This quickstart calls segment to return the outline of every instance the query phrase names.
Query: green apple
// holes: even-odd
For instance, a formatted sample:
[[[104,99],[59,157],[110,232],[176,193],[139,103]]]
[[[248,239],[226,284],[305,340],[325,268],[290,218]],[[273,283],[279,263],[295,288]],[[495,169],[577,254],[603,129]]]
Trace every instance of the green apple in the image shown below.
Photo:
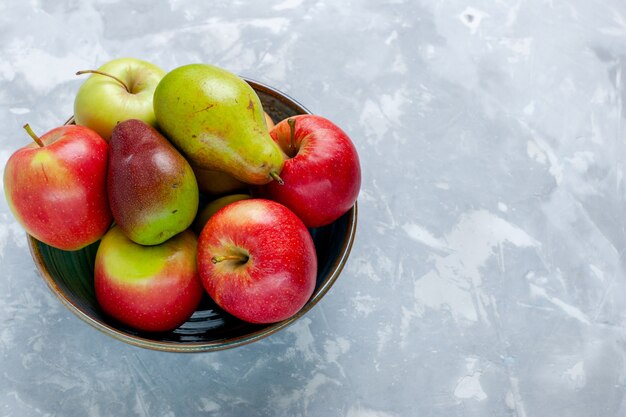
[[[78,71],[77,75],[88,73],[92,74],[81,86],[76,95],[74,105],[74,117],[76,124],[86,126],[94,130],[108,142],[114,127],[120,122],[129,119],[139,119],[156,128],[156,120],[153,108],[153,95],[156,87],[165,74],[164,70],[153,64],[136,58],[120,58],[108,62],[96,70]]]

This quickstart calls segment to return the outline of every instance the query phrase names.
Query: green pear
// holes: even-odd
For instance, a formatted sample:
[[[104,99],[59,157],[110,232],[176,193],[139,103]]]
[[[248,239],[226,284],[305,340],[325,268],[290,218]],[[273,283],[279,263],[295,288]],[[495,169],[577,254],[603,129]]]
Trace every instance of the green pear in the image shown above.
[[[166,74],[157,86],[153,100],[154,110],[158,125],[167,138],[184,154],[191,163],[201,168],[225,172],[247,184],[265,184],[274,179],[282,183],[279,176],[284,162],[284,156],[281,150],[269,135],[263,108],[258,96],[252,87],[238,76],[218,67],[204,64],[190,64],[175,69]]]
[[[127,237],[136,243],[143,245],[158,245],[188,228],[192,223],[197,212],[199,199],[198,185],[191,166],[166,138],[150,125],[137,119],[129,119],[118,124],[113,130],[109,145],[109,163],[107,175],[107,184],[109,201],[114,220]]]

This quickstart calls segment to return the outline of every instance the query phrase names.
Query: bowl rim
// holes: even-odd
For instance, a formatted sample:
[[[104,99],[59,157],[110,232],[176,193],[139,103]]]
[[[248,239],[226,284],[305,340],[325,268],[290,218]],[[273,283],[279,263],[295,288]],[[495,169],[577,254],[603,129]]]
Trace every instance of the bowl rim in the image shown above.
[[[290,318],[270,325],[254,332],[224,341],[178,343],[167,341],[157,341],[137,335],[126,333],[104,322],[94,319],[84,309],[74,302],[65,294],[46,268],[36,239],[27,234],[29,249],[39,272],[48,286],[59,300],[71,311],[81,319],[102,332],[119,340],[135,346],[161,351],[174,352],[199,352],[218,351],[245,345],[269,336],[288,326],[303,316],[319,302],[330,289],[338,278],[346,263],[352,248],[356,231],[358,206],[356,201],[348,213],[347,235],[342,244],[339,257],[333,262],[330,275],[314,292],[303,308]]]
[[[271,324],[251,333],[233,338],[208,342],[193,342],[183,343],[168,341],[158,341],[141,336],[124,332],[107,323],[97,320],[89,315],[81,306],[74,302],[63,292],[46,267],[36,239],[27,234],[29,250],[39,273],[55,296],[71,311],[82,320],[98,330],[116,339],[135,346],[158,351],[185,353],[218,351],[245,345],[260,340],[285,328],[301,318],[319,302],[335,283],[343,269],[351,252],[357,227],[358,201],[347,213],[347,233],[343,240],[339,254],[331,266],[331,273],[313,293],[305,305],[293,316],[285,320]],[[245,77],[241,77],[255,89],[279,99],[286,100],[299,114],[312,114],[297,101],[286,94],[274,88],[254,80]],[[69,118],[66,124],[73,123],[73,117]]]

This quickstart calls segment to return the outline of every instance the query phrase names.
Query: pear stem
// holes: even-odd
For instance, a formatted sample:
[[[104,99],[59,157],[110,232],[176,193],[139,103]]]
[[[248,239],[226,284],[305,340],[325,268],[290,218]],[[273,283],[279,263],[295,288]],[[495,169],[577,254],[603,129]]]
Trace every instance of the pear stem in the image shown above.
[[[288,117],[287,122],[290,128],[290,141],[289,145],[290,155],[293,156],[296,154],[295,133],[295,128],[296,120],[293,118],[289,118]]]
[[[23,126],[23,127],[27,132],[32,139],[36,142],[39,147],[43,147],[45,146],[41,139],[36,135],[28,123]]]
[[[220,262],[227,261],[237,261],[241,263],[245,263],[250,259],[246,256],[240,255],[224,255],[222,256],[213,256],[211,260],[213,264],[216,264]]]
[[[65,121],[63,125],[66,126],[74,123],[74,117],[73,115]]]
[[[279,185],[284,185],[284,182],[280,176],[276,172],[272,171],[269,174],[271,178],[275,180]]]
[[[129,94],[131,91],[127,84],[125,83],[120,79],[110,74],[97,70],[82,70],[77,72],[76,71],[76,75],[80,75],[90,73],[97,74],[109,77],[115,80],[121,84],[126,90]]]

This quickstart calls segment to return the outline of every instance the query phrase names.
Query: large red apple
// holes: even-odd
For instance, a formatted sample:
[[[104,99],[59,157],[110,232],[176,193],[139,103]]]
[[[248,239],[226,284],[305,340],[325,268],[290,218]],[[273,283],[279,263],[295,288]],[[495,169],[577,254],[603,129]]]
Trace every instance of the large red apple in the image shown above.
[[[235,202],[223,207],[209,219],[200,236],[198,246],[198,266],[200,277],[208,293],[221,308],[244,321],[255,323],[268,323],[277,322],[293,316],[305,305],[315,288],[317,269],[317,261],[314,243],[307,229],[300,219],[283,205],[264,199],[249,199]]]
[[[108,145],[97,133],[86,127],[70,125],[56,128],[38,138],[26,124],[25,128],[36,141],[16,151],[7,162],[4,173],[4,190],[10,208],[17,220],[31,236],[51,246],[65,250],[77,250],[100,239],[111,225],[112,218],[108,203],[106,184]]]
[[[299,115],[280,121],[269,133],[288,157],[280,174],[284,184],[282,185],[275,181],[255,188],[256,195],[279,202],[293,211],[310,228],[323,226],[331,223],[343,215],[354,205],[360,189],[361,179],[360,161],[355,146],[345,132],[329,120],[317,115]]]
[[[199,303],[204,291],[198,276],[196,260],[197,241],[194,233],[188,229],[158,245],[148,246],[140,245],[128,239],[118,226],[114,226],[104,236],[96,253],[94,282],[96,297],[100,306],[104,312],[125,324],[139,330],[151,332],[159,332],[172,330],[180,326],[193,314]]]

